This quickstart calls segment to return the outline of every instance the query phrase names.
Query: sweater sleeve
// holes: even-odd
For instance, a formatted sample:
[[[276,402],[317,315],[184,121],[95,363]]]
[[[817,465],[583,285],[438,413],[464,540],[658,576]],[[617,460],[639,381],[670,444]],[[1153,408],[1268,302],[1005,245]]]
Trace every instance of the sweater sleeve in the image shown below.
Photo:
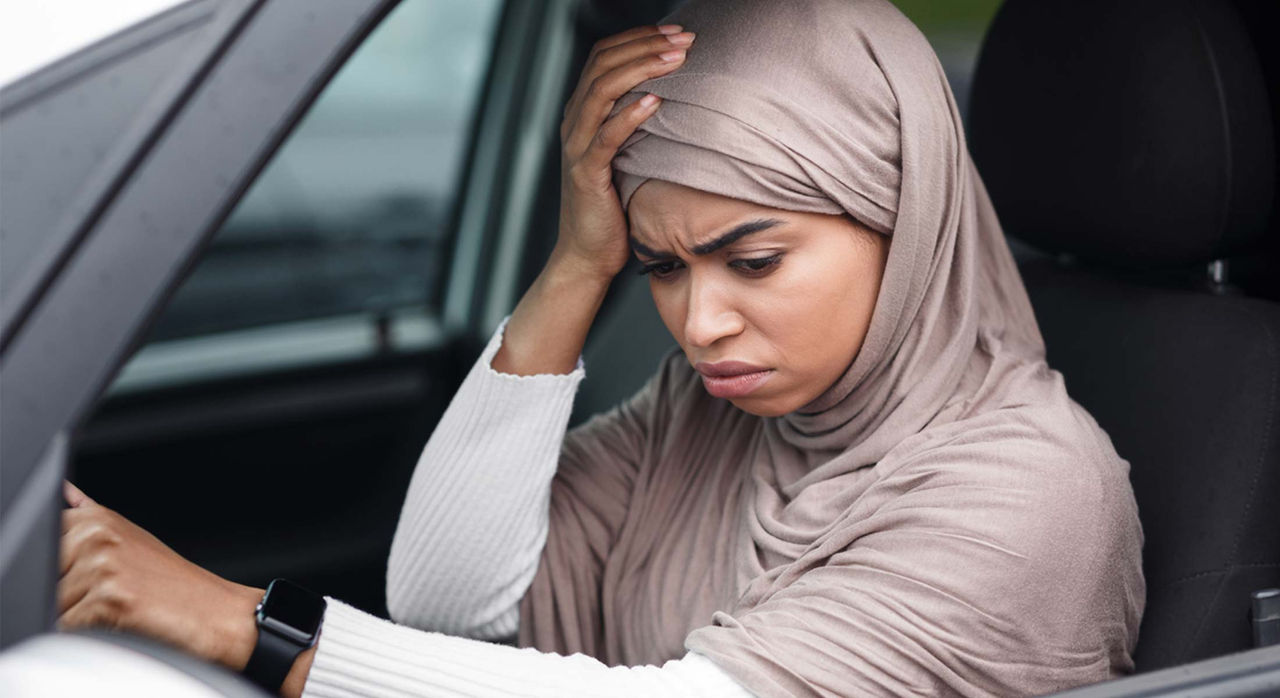
[[[510,637],[517,631],[520,601],[534,577],[547,536],[552,482],[577,386],[585,373],[580,359],[574,372],[563,375],[516,376],[497,372],[490,365],[504,338],[505,320],[468,373],[424,448],[411,480],[390,551],[386,582],[387,606],[393,620],[413,627],[479,639]]]
[[[694,652],[659,666],[609,667],[583,653],[564,656],[411,629],[371,616],[330,598],[319,640],[302,696],[306,698],[331,698],[424,696],[455,697],[541,696],[565,698],[592,696],[696,696],[706,698],[750,698],[751,694],[708,659]]]
[[[645,463],[652,461],[651,444],[661,417],[659,396],[665,388],[666,360],[662,368],[632,397],[580,425],[566,435],[551,486],[548,520],[549,531],[538,567],[521,602],[518,645],[566,654],[582,653],[616,665],[620,659],[610,651],[604,615],[603,583],[606,567],[626,520]]]

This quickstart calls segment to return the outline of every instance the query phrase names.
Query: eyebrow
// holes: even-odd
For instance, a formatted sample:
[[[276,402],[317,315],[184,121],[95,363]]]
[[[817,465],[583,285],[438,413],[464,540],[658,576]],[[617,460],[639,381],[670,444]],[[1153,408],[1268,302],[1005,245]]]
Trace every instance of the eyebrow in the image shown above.
[[[743,223],[711,241],[693,246],[690,250],[696,255],[706,255],[716,251],[748,235],[781,225],[784,221],[771,219],[759,219]],[[652,249],[637,240],[634,236],[629,236],[630,248],[644,256],[656,258],[671,257],[675,255],[671,252]]]

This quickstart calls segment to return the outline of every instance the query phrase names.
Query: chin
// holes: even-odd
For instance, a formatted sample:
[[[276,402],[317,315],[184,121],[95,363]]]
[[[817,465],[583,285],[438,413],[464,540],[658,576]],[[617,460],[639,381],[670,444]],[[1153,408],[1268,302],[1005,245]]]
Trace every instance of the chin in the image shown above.
[[[760,417],[779,417],[797,409],[784,404],[776,398],[770,399],[753,399],[748,397],[728,400],[737,408],[749,414]]]

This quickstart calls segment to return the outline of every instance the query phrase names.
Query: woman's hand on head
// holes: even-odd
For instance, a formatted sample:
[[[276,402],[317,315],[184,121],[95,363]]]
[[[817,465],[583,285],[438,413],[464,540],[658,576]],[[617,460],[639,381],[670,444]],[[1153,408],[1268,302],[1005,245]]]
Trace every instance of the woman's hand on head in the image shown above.
[[[577,85],[566,106],[560,132],[562,147],[562,182],[559,236],[552,260],[566,263],[585,273],[611,278],[623,268],[629,254],[626,222],[612,179],[611,161],[624,141],[657,109],[659,98],[649,94],[608,118],[616,101],[645,80],[670,73],[681,65],[694,35],[681,32],[679,26],[642,26],[602,39],[593,48]]]
[[[671,26],[645,26],[603,39],[593,47],[578,83],[566,106],[560,132],[562,147],[562,173],[559,235],[550,260],[514,309],[491,365],[494,370],[513,375],[564,374],[572,372],[612,278],[623,268],[630,253],[627,224],[612,179],[612,160],[621,145],[657,108],[656,101],[637,100],[609,118],[616,101],[645,80],[669,73],[681,65],[692,37]]]
[[[104,627],[129,631],[158,639],[235,670],[243,669],[256,641],[254,609],[263,591],[225,580],[187,561],[147,532],[111,510],[94,502],[71,483],[65,483],[65,497],[70,508],[63,511],[58,592],[59,628]]]

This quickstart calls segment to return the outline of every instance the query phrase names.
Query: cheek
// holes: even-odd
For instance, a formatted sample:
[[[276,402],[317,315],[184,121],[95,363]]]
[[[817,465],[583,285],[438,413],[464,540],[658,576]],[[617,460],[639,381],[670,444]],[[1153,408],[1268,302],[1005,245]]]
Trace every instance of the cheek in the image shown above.
[[[813,340],[818,337],[829,337],[833,323],[839,319],[844,299],[848,295],[842,287],[846,284],[846,280],[831,272],[827,265],[815,259],[797,259],[792,261],[791,267],[752,297],[749,310],[753,325],[768,335],[772,341],[780,346],[788,346],[793,351],[808,352],[816,349]]]
[[[658,312],[664,324],[672,336],[683,347],[684,341],[682,334],[685,323],[685,316],[687,309],[685,298],[683,293],[678,292],[673,283],[664,283],[651,279],[649,282],[651,294]]]
[[[756,314],[756,326],[766,334],[799,380],[820,382],[822,390],[842,374],[857,353],[867,330],[879,283],[875,268],[862,269],[858,259],[833,251],[828,254],[814,256],[797,262]]]

